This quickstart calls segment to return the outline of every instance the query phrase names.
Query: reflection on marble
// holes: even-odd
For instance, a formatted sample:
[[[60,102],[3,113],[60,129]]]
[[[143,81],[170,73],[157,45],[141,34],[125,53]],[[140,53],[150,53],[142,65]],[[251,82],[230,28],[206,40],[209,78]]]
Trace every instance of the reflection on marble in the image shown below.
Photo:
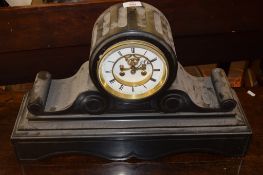
[[[64,175],[87,174],[95,174],[118,175],[147,175],[174,174],[179,175],[183,174],[192,175],[202,174],[206,175],[221,175],[225,174],[230,175],[238,175],[242,164],[242,158],[226,158],[214,160],[209,159],[201,161],[197,160],[187,161],[181,161],[176,159],[165,161],[160,160],[150,161],[143,161],[137,160],[129,162],[119,161],[115,162],[111,162],[106,160],[99,162],[91,160],[78,160],[74,158],[65,158],[66,162],[60,160],[55,163],[53,161],[49,161],[28,163],[21,163],[25,175],[32,175],[36,172],[41,175],[47,175],[45,174],[54,175],[62,174]]]

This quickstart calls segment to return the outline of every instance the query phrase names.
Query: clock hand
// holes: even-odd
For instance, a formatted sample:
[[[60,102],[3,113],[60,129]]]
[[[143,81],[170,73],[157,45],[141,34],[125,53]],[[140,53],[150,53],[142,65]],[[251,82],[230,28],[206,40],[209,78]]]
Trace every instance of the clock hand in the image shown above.
[[[136,57],[135,55],[127,55],[126,57],[125,55],[125,60],[130,67],[131,68],[125,68],[124,65],[120,65],[120,75],[123,76],[125,75],[125,72],[124,71],[132,69],[131,70],[131,74],[135,74],[136,72],[136,66],[139,62],[140,61],[140,57]]]
[[[142,70],[141,75],[144,76],[147,74],[146,67],[147,66],[144,62],[144,64],[140,64],[136,69],[137,70]]]
[[[123,56],[125,57],[125,61],[126,61],[129,66],[130,64],[130,68],[125,68],[124,65],[120,65],[120,73],[118,73],[122,76],[126,75],[124,71],[131,70],[131,74],[135,74],[137,70],[142,70],[141,75],[145,76],[147,73],[146,69],[147,63],[146,65],[146,60],[142,62],[142,61],[140,62],[140,60],[141,56],[133,55],[126,55],[128,56]],[[141,63],[137,66],[135,66],[139,63],[139,62]]]
[[[120,71],[126,71],[132,69],[130,68],[125,68],[124,65],[120,65]]]
[[[120,65],[120,73],[118,73],[122,76],[123,76],[125,75],[125,71],[130,70],[131,70],[131,74],[135,74],[137,70],[144,70],[144,68],[138,68],[142,65],[137,66],[139,67],[132,66],[128,68],[125,68],[124,65]]]
[[[124,65],[120,65],[119,68],[120,66],[120,73],[119,74],[120,76],[124,76],[125,74],[124,70],[125,71],[131,69],[129,68],[125,68]]]

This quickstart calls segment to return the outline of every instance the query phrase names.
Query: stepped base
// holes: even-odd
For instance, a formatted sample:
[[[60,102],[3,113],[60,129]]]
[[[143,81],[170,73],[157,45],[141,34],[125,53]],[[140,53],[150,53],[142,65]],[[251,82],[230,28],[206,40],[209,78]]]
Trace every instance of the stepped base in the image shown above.
[[[11,138],[13,144],[19,160],[36,160],[53,155],[67,153],[73,153],[90,154],[114,160],[124,160],[132,157],[136,157],[140,159],[151,159],[172,153],[195,152],[206,152],[223,154],[227,156],[243,156],[246,152],[251,136],[251,131],[239,102],[233,111],[229,112],[199,113],[187,112],[172,113],[168,114],[164,113],[135,113],[91,115],[87,114],[61,115],[40,115],[36,116],[27,111],[27,106],[28,99],[26,95],[22,103],[14,129]]]

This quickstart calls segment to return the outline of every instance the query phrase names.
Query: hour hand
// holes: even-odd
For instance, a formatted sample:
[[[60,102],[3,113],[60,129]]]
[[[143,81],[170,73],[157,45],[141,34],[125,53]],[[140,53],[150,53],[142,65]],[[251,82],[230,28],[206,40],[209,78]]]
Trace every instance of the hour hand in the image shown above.
[[[130,68],[125,68],[124,65],[120,65],[120,71],[126,71],[132,69]]]
[[[120,74],[119,72],[120,76],[124,76],[125,74],[124,70],[125,71],[130,70],[130,68],[125,68],[124,65],[120,65]]]

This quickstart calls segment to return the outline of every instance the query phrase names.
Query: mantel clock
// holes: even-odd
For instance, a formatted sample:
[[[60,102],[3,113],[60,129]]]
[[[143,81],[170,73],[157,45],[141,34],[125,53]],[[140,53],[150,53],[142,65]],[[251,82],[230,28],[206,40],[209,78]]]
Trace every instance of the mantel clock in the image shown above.
[[[241,156],[245,154],[250,140],[251,130],[235,92],[230,86],[224,71],[218,68],[214,69],[210,77],[195,77],[187,73],[179,62],[176,53],[170,25],[164,14],[151,5],[137,1],[132,1],[118,4],[111,6],[100,15],[93,26],[90,54],[89,59],[82,65],[77,73],[71,77],[64,79],[52,79],[51,74],[45,71],[39,72],[36,77],[33,87],[24,97],[11,138],[18,156],[19,160],[33,160],[60,153],[75,152],[91,154],[115,160],[126,159],[130,157],[136,157],[142,159],[152,159],[170,153],[193,152],[210,152],[233,156]]]

